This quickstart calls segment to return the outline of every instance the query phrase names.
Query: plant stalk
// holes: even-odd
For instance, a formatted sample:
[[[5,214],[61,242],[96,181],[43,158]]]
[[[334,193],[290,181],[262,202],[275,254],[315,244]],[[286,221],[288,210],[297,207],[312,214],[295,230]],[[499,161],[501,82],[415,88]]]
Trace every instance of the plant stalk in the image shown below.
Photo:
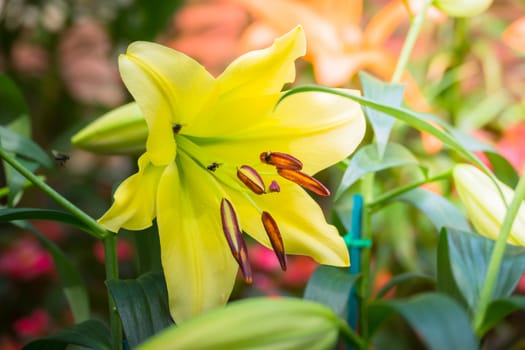
[[[417,39],[428,10],[433,1],[434,0],[425,0],[423,6],[419,12],[416,16],[412,18],[410,28],[405,39],[402,50],[399,57],[394,73],[391,79],[391,83],[399,83],[402,77],[402,75],[405,69],[414,46]]]
[[[17,161],[13,156],[0,147],[0,157],[37,187],[43,191],[65,209],[75,216],[80,220],[85,223],[90,230],[86,232],[98,239],[102,239],[110,233],[106,229],[101,226],[92,218],[61,195],[48,185],[38,176],[34,174]]]
[[[473,323],[474,328],[478,336],[482,337],[481,329],[485,316],[486,311],[491,300],[494,289],[504,255],[508,238],[510,234],[513,224],[525,196],[525,176],[522,176],[517,185],[514,196],[508,207],[497,239],[492,252],[482,290],[481,291],[479,302],[474,316]]]
[[[115,234],[108,234],[103,240],[105,256],[105,261],[106,281],[119,279],[117,252],[117,240]],[[108,287],[108,296],[109,316],[111,333],[112,343],[112,348],[118,350],[122,349],[122,327],[116,305]]]

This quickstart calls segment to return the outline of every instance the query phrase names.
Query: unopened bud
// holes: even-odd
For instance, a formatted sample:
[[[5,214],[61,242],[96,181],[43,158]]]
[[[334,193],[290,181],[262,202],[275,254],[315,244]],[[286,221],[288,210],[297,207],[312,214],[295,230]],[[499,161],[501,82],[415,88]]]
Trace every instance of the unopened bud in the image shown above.
[[[72,137],[72,142],[76,147],[96,153],[107,154],[139,154],[145,150],[148,131],[146,122],[142,113],[136,103],[130,103],[113,110],[103,115],[80,131]]]
[[[492,4],[492,0],[435,0],[432,4],[448,15],[454,17],[472,17],[478,15],[487,9]]]
[[[505,203],[493,180],[480,170],[472,165],[462,164],[454,166],[453,176],[458,194],[466,209],[469,217],[472,223],[479,234],[493,239],[497,239],[501,226],[506,214],[507,206],[511,201],[514,195],[514,191],[504,184],[497,180],[496,181],[505,199]],[[523,203],[513,224],[509,237],[508,243],[525,246],[525,206]]]
[[[336,343],[341,322],[331,310],[323,305],[313,302],[295,298],[252,298],[246,300],[230,303],[225,307],[213,310],[179,325],[168,328],[137,347],[138,350],[164,349],[169,350],[204,349],[222,349],[237,350],[246,349],[253,345],[258,348],[299,350],[310,349],[331,349]]]

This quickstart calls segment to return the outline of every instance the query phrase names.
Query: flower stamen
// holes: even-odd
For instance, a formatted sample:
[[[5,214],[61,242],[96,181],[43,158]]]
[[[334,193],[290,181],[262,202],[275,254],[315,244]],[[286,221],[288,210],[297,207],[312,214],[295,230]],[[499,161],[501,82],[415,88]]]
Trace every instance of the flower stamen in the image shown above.
[[[273,217],[267,212],[263,210],[261,218],[266,232],[268,236],[273,249],[280,264],[282,270],[285,271],[287,267],[286,262],[286,256],[285,252],[284,245],[280,231]]]
[[[265,186],[263,181],[261,177],[255,169],[246,165],[244,165],[237,169],[237,177],[252,191],[257,194],[261,194],[265,193]]]
[[[295,170],[281,168],[277,168],[278,174],[284,178],[296,183],[297,184],[321,196],[329,196],[330,194],[329,189],[316,179],[302,172]]]
[[[264,152],[260,154],[260,159],[263,163],[276,166],[278,168],[286,169],[301,170],[303,166],[302,162],[296,158],[288,154],[277,152],[271,152],[267,151],[269,152]]]
[[[246,283],[252,283],[252,273],[248,258],[248,250],[245,242],[242,236],[242,232],[238,221],[236,213],[231,203],[227,198],[222,198],[220,207],[222,226],[228,245],[234,258],[238,264],[243,278]]]

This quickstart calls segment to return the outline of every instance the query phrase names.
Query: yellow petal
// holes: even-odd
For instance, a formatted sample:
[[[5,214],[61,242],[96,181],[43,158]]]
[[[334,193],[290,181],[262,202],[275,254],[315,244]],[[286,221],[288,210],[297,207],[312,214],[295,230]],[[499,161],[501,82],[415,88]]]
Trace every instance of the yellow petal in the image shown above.
[[[231,63],[221,75],[217,79],[217,86],[220,98],[234,99],[236,97],[255,96],[279,92],[284,84],[295,81],[295,60],[306,53],[306,44],[304,34],[302,27],[298,26],[289,32],[281,37],[275,40],[272,46],[268,48],[260,50],[252,51],[241,56]]]
[[[158,183],[164,167],[158,167],[151,164],[148,153],[144,153],[138,160],[139,167],[139,171],[122,182],[115,192],[114,197],[114,202],[108,211],[99,219],[99,223],[111,231],[118,232],[120,228],[132,230],[141,230],[151,226],[156,211],[155,204]]]
[[[120,72],[123,80],[144,114],[149,129],[149,133],[146,147],[150,155],[152,163],[156,165],[166,165],[175,158],[175,143],[173,139],[172,125],[177,123],[182,125],[191,124],[191,120],[197,115],[212,88],[214,80],[210,74],[197,62],[183,54],[161,45],[145,42],[137,42],[130,45],[126,54],[120,56],[119,61]]]
[[[251,127],[232,135],[226,135],[221,139],[202,144],[203,149],[220,157],[223,161],[235,164],[253,164],[259,161],[260,152],[270,151],[288,153],[302,161],[304,165],[303,172],[312,174],[330,166],[351,154],[359,144],[364,136],[366,123],[360,106],[356,103],[341,97],[319,92],[308,92],[289,96],[270,114],[254,117],[260,120]]]
[[[229,65],[225,71],[217,79],[213,97],[207,101],[206,107],[202,109],[199,117],[192,121],[191,130],[188,126],[187,133],[193,136],[202,137],[220,137],[238,132],[258,122],[258,115],[270,113],[279,98],[283,85],[295,79],[295,60],[305,53],[305,39],[301,26],[296,28],[276,40],[271,47],[261,50],[250,52],[240,57]]]
[[[159,229],[163,268],[168,290],[170,310],[175,323],[179,323],[207,310],[226,303],[233,287],[238,267],[232,256],[221,228],[220,213],[220,194],[213,179],[181,152],[176,163],[169,164],[159,183],[157,220]],[[184,174],[179,170],[183,168]]]
[[[243,229],[250,235],[262,244],[271,249],[271,244],[268,239],[260,218],[261,214],[253,206],[250,202],[254,201],[260,210],[269,212],[275,220],[282,236],[286,253],[310,256],[319,263],[337,266],[349,266],[349,255],[344,241],[334,226],[328,224],[320,207],[304,190],[297,185],[284,180],[277,179],[282,190],[278,193],[270,193],[258,196],[249,194],[251,201],[247,200],[244,196],[238,193],[233,194],[232,199],[236,206],[239,216],[243,218]],[[267,178],[265,182],[270,183],[271,179]]]

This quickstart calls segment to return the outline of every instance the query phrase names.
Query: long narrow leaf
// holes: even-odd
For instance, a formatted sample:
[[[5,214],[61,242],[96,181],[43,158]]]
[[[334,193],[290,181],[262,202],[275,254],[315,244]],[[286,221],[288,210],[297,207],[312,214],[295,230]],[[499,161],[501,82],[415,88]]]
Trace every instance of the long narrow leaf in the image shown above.
[[[0,222],[7,222],[19,220],[44,220],[61,222],[70,225],[74,226],[84,231],[89,231],[89,228],[81,221],[76,217],[66,212],[48,209],[26,208],[2,208],[0,211]]]
[[[478,342],[475,336],[466,313],[454,300],[442,294],[436,293],[424,293],[407,300],[403,300],[381,301],[373,302],[368,306],[369,318],[369,326],[370,332],[374,333],[383,323],[395,313],[401,315],[415,331],[426,345],[428,349],[435,350],[440,350],[444,349],[453,350],[475,350],[479,349]]]
[[[1,145],[5,150],[35,161],[48,168],[52,167],[52,163],[46,152],[30,139],[7,128],[0,126],[0,137]]]
[[[23,350],[65,350],[70,345],[76,345],[95,350],[111,350],[110,335],[108,328],[99,321],[93,320],[89,320],[82,323],[66,329],[60,332],[44,338],[33,341],[24,346]]]
[[[364,106],[369,107],[389,115],[421,131],[424,131],[432,135],[453,149],[465,158],[478,166],[491,177],[493,176],[491,172],[484,163],[479,160],[474,154],[457,141],[455,137],[426,121],[422,114],[400,107],[394,107],[374,101],[370,99],[356,95],[344,92],[345,91],[319,86],[303,86],[289,90],[281,96],[280,101],[291,95],[299,93],[312,91],[323,92],[348,98]]]
[[[167,291],[164,278],[161,272],[151,272],[141,276],[137,279],[133,280],[110,280],[106,282],[110,292],[116,304],[118,312],[122,321],[123,328],[130,346],[135,347],[141,342],[157,333],[161,330],[173,324],[169,311]]]

